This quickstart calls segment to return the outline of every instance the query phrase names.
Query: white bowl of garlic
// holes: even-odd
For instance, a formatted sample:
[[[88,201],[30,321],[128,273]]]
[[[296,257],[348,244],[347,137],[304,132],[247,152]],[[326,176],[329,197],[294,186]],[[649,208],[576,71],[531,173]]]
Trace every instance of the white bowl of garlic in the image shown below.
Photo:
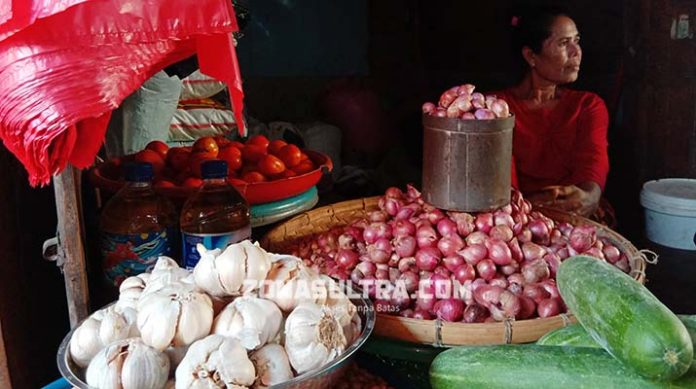
[[[336,384],[352,358],[372,332],[376,314],[369,299],[304,266],[300,259],[292,256],[271,254],[249,241],[243,241],[222,251],[198,247],[201,259],[192,272],[181,268],[171,258],[161,257],[151,272],[128,278],[120,286],[119,299],[91,315],[65,337],[59,348],[57,358],[59,370],[68,382],[78,388],[190,388],[194,387],[283,388],[327,388]]]

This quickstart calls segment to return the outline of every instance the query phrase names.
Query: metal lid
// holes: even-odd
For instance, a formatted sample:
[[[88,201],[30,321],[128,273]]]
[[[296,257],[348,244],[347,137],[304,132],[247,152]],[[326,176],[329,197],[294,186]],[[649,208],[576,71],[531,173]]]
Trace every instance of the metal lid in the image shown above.
[[[152,180],[153,176],[153,168],[151,163],[145,162],[132,162],[125,165],[125,177],[126,181],[131,182],[148,182]]]
[[[226,178],[228,174],[228,166],[226,161],[222,160],[210,160],[202,163],[201,166],[201,175],[203,179]]]
[[[641,205],[646,208],[658,212],[674,215],[689,217],[696,217],[696,179],[678,178],[669,178],[663,179],[655,180],[644,183],[640,199]]]

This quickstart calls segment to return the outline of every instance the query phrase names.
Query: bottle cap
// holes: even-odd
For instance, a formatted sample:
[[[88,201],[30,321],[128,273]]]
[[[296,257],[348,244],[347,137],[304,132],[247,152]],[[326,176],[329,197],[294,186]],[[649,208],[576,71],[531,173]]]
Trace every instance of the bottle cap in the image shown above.
[[[226,178],[228,174],[228,169],[227,162],[223,160],[210,160],[202,163],[201,168],[201,174],[203,179],[220,178]]]
[[[125,165],[125,177],[126,181],[133,182],[147,182],[152,180],[153,176],[153,168],[151,163],[145,162],[132,162]]]

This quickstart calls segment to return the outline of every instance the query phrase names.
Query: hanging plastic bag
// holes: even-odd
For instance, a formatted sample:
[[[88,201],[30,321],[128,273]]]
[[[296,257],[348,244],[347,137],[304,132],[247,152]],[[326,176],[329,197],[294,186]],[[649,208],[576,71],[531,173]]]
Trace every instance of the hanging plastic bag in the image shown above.
[[[143,1],[123,0],[101,1],[94,0],[50,2],[34,1],[12,3],[12,16],[3,23],[3,15],[7,15],[7,5],[0,6],[0,123],[0,135],[5,145],[26,167],[31,185],[46,184],[69,163],[81,168],[91,165],[103,141],[111,111],[153,74],[171,64],[198,53],[202,72],[228,83],[236,117],[241,118],[243,95],[232,35],[238,29],[231,2],[227,0],[155,0]]]

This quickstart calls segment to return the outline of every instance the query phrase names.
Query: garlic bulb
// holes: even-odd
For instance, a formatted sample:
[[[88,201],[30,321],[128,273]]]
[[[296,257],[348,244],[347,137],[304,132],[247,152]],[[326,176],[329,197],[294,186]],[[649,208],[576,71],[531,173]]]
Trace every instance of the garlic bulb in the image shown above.
[[[349,345],[355,342],[359,337],[361,333],[362,329],[362,320],[356,311],[352,317],[350,322],[348,325],[344,325],[343,328],[344,334]]]
[[[169,359],[162,353],[146,345],[138,338],[130,338],[112,343],[98,353],[90,363],[86,373],[86,380],[90,387],[105,389],[156,389],[163,388],[167,381],[170,365]]]
[[[357,312],[357,308],[340,288],[335,280],[325,275],[321,275],[321,279],[324,283],[327,289],[327,298],[322,304],[332,309],[335,318],[340,322],[349,345],[359,336],[361,328],[361,319]]]
[[[179,267],[178,263],[171,258],[164,256],[160,256],[158,259],[142,292],[141,297],[148,294],[155,292],[173,283],[182,282],[186,282],[191,273],[189,270]]]
[[[347,344],[341,324],[335,317],[331,308],[309,303],[304,303],[295,308],[286,319],[285,326],[285,348],[292,366],[298,374],[317,368],[331,361],[343,352]]]
[[[192,344],[183,360],[176,370],[175,377],[176,389],[203,388],[245,388],[250,386],[254,383],[256,372],[253,364],[247,356],[247,351],[234,339],[220,335],[210,335]]]
[[[95,312],[82,323],[74,332],[70,341],[69,352],[72,359],[79,367],[87,367],[95,355],[107,345],[115,341],[140,336],[136,324],[136,313],[134,309],[130,308],[122,308],[115,306],[112,306]]]
[[[161,351],[165,350],[168,346],[180,347],[189,345],[195,341],[204,337],[210,333],[213,317],[213,309],[210,297],[196,289],[194,285],[181,282],[176,282],[165,286],[158,290],[142,296],[138,304],[137,325],[142,338],[145,343]]]
[[[299,258],[292,256],[285,256],[273,255],[274,262],[266,278],[266,282],[263,287],[260,294],[263,298],[268,299],[276,303],[281,310],[286,313],[290,312],[301,303],[320,303],[325,300],[325,296],[315,296],[312,292],[312,282],[319,279],[319,275],[309,268],[305,266]]]
[[[122,308],[128,308],[137,309],[137,303],[150,276],[150,273],[142,273],[138,275],[126,278],[121,284],[119,288],[119,298],[116,304],[117,307]]]
[[[248,239],[229,246],[223,251],[213,250],[208,251],[203,245],[197,245],[197,249],[201,257],[193,272],[196,285],[211,295],[217,297],[230,296],[235,296],[252,292],[258,288],[260,282],[265,279],[271,265],[269,254],[256,244],[252,244]]]
[[[212,333],[221,335],[228,336],[237,340],[248,350],[252,350],[260,347],[276,339],[281,329],[282,319],[282,314],[278,307],[271,301],[258,298],[257,297],[238,297],[233,302],[223,309],[221,313],[215,318]]]
[[[266,388],[284,382],[293,378],[293,373],[290,366],[289,360],[284,348],[277,344],[268,344],[251,354],[250,359],[254,364],[258,377],[254,386],[256,388]]]

